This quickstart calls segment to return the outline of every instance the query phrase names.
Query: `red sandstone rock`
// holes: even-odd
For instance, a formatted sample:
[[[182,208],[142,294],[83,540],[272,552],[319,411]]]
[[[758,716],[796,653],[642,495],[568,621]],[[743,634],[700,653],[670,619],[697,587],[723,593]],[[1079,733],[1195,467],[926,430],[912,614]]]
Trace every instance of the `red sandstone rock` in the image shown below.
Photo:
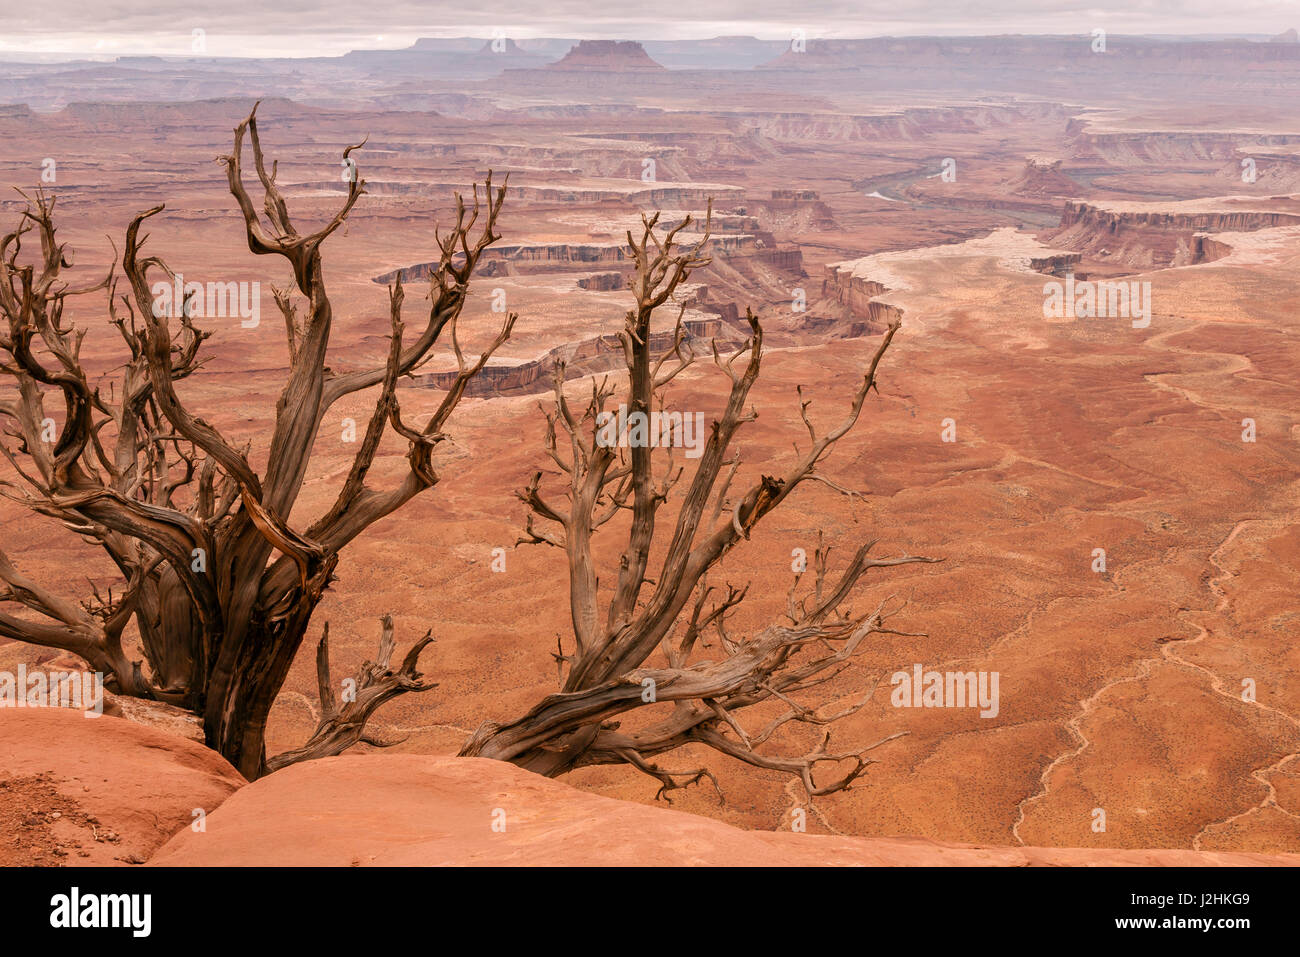
[[[657,71],[665,69],[647,54],[641,44],[634,41],[582,40],[558,62],[548,65],[548,69],[560,70],[643,71]]]
[[[149,860],[160,866],[348,865],[615,865],[955,865],[1300,865],[1300,855],[988,847],[940,843],[918,838],[857,838],[743,830],[692,814],[601,797],[502,763],[483,759],[406,755],[369,755],[332,758],[293,766],[244,788],[209,818],[205,833],[182,830]]]
[[[1074,195],[1079,191],[1079,184],[1068,175],[1061,170],[1062,159],[1044,160],[1029,158],[1020,173],[1008,184],[1012,191],[1021,195],[1044,196],[1061,196],[1066,197]]]
[[[0,865],[101,865],[144,862],[167,838],[195,822],[194,809],[209,813],[246,782],[223,758],[200,744],[130,721],[108,716],[87,719],[80,711],[56,708],[0,708]]]

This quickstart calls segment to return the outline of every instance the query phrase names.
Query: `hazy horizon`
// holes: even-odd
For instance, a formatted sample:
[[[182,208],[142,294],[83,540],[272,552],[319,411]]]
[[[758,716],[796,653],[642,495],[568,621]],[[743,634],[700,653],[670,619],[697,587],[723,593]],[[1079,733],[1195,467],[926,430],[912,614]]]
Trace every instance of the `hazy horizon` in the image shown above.
[[[485,2],[469,13],[462,5],[395,0],[359,8],[334,0],[323,7],[298,0],[267,11],[251,0],[158,5],[137,0],[106,0],[97,10],[95,31],[67,28],[84,22],[77,0],[51,0],[38,6],[17,7],[0,14],[0,58],[52,60],[144,55],[194,57],[194,30],[204,31],[202,56],[230,58],[338,56],[357,49],[403,49],[423,37],[626,39],[642,41],[706,39],[721,36],[751,36],[764,40],[785,41],[798,29],[810,40],[898,36],[1089,35],[1099,27],[1109,34],[1196,38],[1267,38],[1300,24],[1300,9],[1285,0],[1247,0],[1228,11],[1211,0],[1152,0],[1137,11],[1058,0],[1047,0],[1031,7],[994,0],[975,18],[959,0],[923,0],[903,8],[883,0],[813,0],[798,7],[766,0],[746,4],[743,15],[731,0],[675,0],[657,5],[643,17],[594,13],[582,0],[549,0],[544,4]]]

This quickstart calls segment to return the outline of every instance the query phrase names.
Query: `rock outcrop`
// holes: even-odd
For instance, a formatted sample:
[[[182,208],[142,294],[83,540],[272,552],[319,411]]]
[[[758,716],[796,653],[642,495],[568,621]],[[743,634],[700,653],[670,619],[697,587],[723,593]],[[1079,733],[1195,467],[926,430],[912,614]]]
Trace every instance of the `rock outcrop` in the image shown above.
[[[627,285],[628,276],[621,272],[603,272],[580,278],[577,282],[578,287],[590,291],[619,291]]]
[[[666,69],[650,57],[639,42],[631,41],[595,40],[582,40],[560,60],[548,65],[547,69],[621,72],[634,71],[661,71]]]
[[[1143,226],[1166,230],[1205,231],[1249,231],[1281,226],[1300,225],[1300,214],[1252,209],[1219,209],[1200,211],[1154,210],[1135,207],[1131,209],[1112,208],[1084,203],[1067,202],[1062,214],[1061,227],[1067,227],[1082,223],[1100,232],[1113,233],[1126,226]]]
[[[486,267],[497,261],[505,261],[517,267],[519,273],[572,268],[584,268],[594,265],[625,264],[626,243],[610,242],[606,243],[542,243],[492,246],[483,252],[482,261]],[[710,255],[718,257],[754,255],[758,250],[758,237],[751,235],[720,235],[710,239]],[[373,278],[373,282],[387,285],[395,281],[399,275],[404,283],[426,280],[437,267],[439,262],[431,261],[384,273]]]
[[[1300,865],[1300,856],[1223,852],[977,846],[902,837],[865,838],[741,830],[711,818],[592,794],[497,761],[413,754],[347,755],[294,765],[249,785],[215,753],[184,739],[112,717],[88,719],[68,709],[4,709],[0,721],[0,864],[148,864],[166,866],[558,865],[582,866],[1047,865],[1101,866]]]
[[[797,232],[810,229],[838,229],[830,206],[821,200],[816,190],[773,189],[770,199],[749,201],[749,207],[763,212],[765,221],[773,228],[779,228],[786,232]]]
[[[1166,850],[1052,849],[945,844],[916,838],[861,838],[741,830],[715,820],[665,808],[620,801],[588,793],[501,762],[482,759],[408,755],[367,755],[330,758],[292,766],[242,789],[208,818],[206,832],[181,831],[149,860],[152,866],[322,865],[333,866],[524,865],[569,866],[725,865],[730,866],[898,865],[1285,865],[1300,866],[1300,856]]]
[[[173,834],[209,813],[247,782],[222,757],[200,744],[141,724],[112,716],[84,717],[81,711],[62,708],[0,708],[0,865],[99,865],[142,863]]]
[[[1300,225],[1300,214],[1245,208],[1230,208],[1225,205],[1201,208],[1205,204],[1182,204],[1193,208],[1160,207],[1155,204],[1134,204],[1130,207],[1116,207],[1078,202],[1066,202],[1059,228],[1046,234],[1045,241],[1056,247],[1079,251],[1095,258],[1136,268],[1194,265],[1220,258],[1227,250],[1226,244],[1207,240],[1205,232],[1248,232],[1284,226]]]
[[[1237,149],[1232,157],[1219,171],[1219,177],[1234,191],[1250,191],[1253,187],[1263,191],[1288,194],[1300,192],[1300,147],[1294,145],[1288,148]]]
[[[839,317],[843,336],[852,338],[880,331],[893,321],[902,319],[903,311],[896,306],[881,302],[877,298],[888,292],[888,287],[879,282],[855,275],[852,271],[828,266],[823,283],[823,295],[842,308]],[[835,321],[808,316],[801,325],[813,331],[826,332]]]
[[[557,347],[535,360],[517,364],[488,364],[466,385],[465,394],[472,396],[496,396],[545,392],[552,388],[554,371],[558,362],[565,363],[565,380],[614,370],[623,366],[624,358],[621,344],[617,336],[611,334]],[[683,323],[687,343],[696,343],[695,350],[707,352],[706,342],[718,336],[724,331],[722,321],[717,319],[692,320],[687,318]],[[409,378],[419,387],[444,390],[451,387],[458,374],[454,369],[415,375]],[[657,353],[667,352],[673,346],[673,331],[651,333],[649,346]]]
[[[1061,170],[1063,161],[1059,159],[1042,159],[1030,157],[1020,172],[1009,182],[1012,192],[1020,195],[1037,196],[1058,196],[1065,197],[1077,194],[1080,188],[1078,183]]]
[[[1263,134],[1227,131],[1097,130],[1076,119],[1069,126],[1071,158],[1078,163],[1102,163],[1117,166],[1169,165],[1192,164],[1230,160],[1240,149],[1246,151],[1292,147],[1300,143],[1300,134]]]
[[[1076,266],[1082,258],[1080,253],[1063,253],[1037,257],[1032,257],[1029,261],[1029,267],[1034,271],[1063,278],[1067,274],[1073,274],[1077,280],[1083,280],[1088,277],[1076,270]]]

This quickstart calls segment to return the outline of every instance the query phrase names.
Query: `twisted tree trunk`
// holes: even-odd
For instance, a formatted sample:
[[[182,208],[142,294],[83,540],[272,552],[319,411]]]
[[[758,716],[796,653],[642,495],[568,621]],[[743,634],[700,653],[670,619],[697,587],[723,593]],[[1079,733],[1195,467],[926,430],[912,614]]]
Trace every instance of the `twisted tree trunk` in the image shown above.
[[[517,316],[508,313],[497,336],[476,359],[466,359],[455,327],[483,250],[499,239],[495,227],[506,193],[488,180],[482,203],[476,186],[471,206],[457,194],[453,222],[435,238],[441,258],[430,276],[429,314],[414,340],[406,340],[401,280],[388,289],[391,336],[386,360],[369,368],[335,372],[326,363],[334,317],[322,269],[322,243],[344,223],[366,184],[353,175],[343,205],[321,229],[300,233],[261,150],[255,109],[234,130],[234,149],[223,159],[251,253],[283,257],[293,268],[294,288],[273,290],[286,331],[287,375],[277,403],[265,475],[253,471],[246,454],[185,404],[175,385],[201,370],[200,349],[210,335],[194,323],[191,293],[169,308],[159,308],[150,274],[179,279],[160,257],[144,255],[142,226],[164,207],[144,211],[129,223],[121,264],[129,292],[117,295],[116,265],[99,281],[77,289],[61,276],[72,262],[54,233],[54,199],[40,191],[0,244],[0,374],[13,388],[0,392],[0,454],[13,473],[11,497],[104,549],[125,582],[78,603],[33,582],[0,549],[0,635],[79,654],[119,694],[150,698],[187,708],[202,717],[206,742],[250,778],[290,762],[330,754],[364,738],[364,722],[392,695],[429,689],[415,669],[422,640],[397,672],[390,671],[392,628],[386,625],[378,663],[362,665],[366,706],[325,707],[329,662],[322,651],[322,723],[308,745],[269,761],[264,750],[266,720],[344,549],[367,528],[440,481],[432,455],[468,383],[509,336]],[[321,423],[338,400],[370,388],[378,391],[365,434],[331,508],[303,532],[291,522]],[[114,373],[91,380],[79,356],[85,332],[63,321],[67,297],[106,291],[109,316],[127,351]],[[458,370],[451,387],[423,426],[402,417],[396,386],[449,335]],[[407,443],[409,470],[393,488],[374,488],[366,481],[382,440],[389,431]],[[246,137],[264,195],[260,214],[244,186],[242,166]],[[133,625],[147,662],[130,660],[122,643]],[[45,407],[48,396],[63,400],[63,421],[57,424]],[[23,253],[23,237],[34,230],[39,241],[33,254]],[[2,611],[7,603],[21,605],[21,616]],[[352,145],[342,153],[355,172]]]
[[[855,585],[870,569],[932,561],[923,557],[868,558],[873,543],[861,547],[835,583],[828,577],[827,550],[819,545],[813,557],[814,591],[796,601],[797,575],[788,600],[788,624],[772,625],[750,637],[732,638],[726,619],[748,592],[730,585],[715,598],[708,574],[804,481],[817,481],[846,492],[816,471],[826,454],[855,424],[876,381],[877,368],[899,326],[890,325],[871,354],[845,416],[828,430],[815,428],[800,388],[800,414],[810,442],[780,477],[761,475],[733,498],[728,493],[742,463],[732,446],[739,429],[758,415],[745,407],[759,372],[763,349],[762,325],[747,311],[753,338],[728,357],[711,344],[713,362],[725,378],[723,411],[715,418],[672,522],[660,569],[651,577],[649,564],[663,509],[686,469],[675,464],[672,436],[666,449],[628,436],[609,442],[610,402],[621,387],[604,380],[592,384],[585,408],[571,407],[561,366],[555,371],[553,408],[548,414],[544,450],[556,467],[567,505],[543,495],[541,470],[519,496],[529,510],[523,543],[555,547],[567,558],[574,651],[555,655],[568,672],[559,691],[509,722],[484,722],[459,753],[503,760],[551,777],[588,765],[628,764],[660,781],[660,795],[707,779],[718,785],[710,769],[665,770],[653,758],[696,743],[751,765],[797,775],[811,797],[847,788],[874,762],[867,755],[899,734],[841,751],[830,750],[830,724],[864,708],[871,694],[836,711],[799,703],[797,698],[841,673],[872,634],[890,633],[884,602],[868,615],[854,615],[843,607]],[[693,223],[691,216],[660,236],[657,215],[644,217],[639,237],[627,234],[628,254],[636,266],[629,284],[635,301],[620,334],[628,373],[620,404],[631,417],[666,414],[665,387],[698,358],[684,335],[680,309],[673,344],[662,356],[651,356],[651,320],[693,271],[706,265],[711,209],[697,241],[681,250],[677,237]],[[612,595],[602,610],[592,541],[601,528],[621,515],[628,519]],[[800,726],[827,728],[821,742],[800,755],[773,754],[761,746]],[[716,651],[700,652],[709,631],[716,631]],[[747,715],[771,716],[762,727],[746,727]],[[635,712],[642,719],[634,730],[622,728],[623,719]],[[831,782],[814,780],[829,767],[841,769]]]

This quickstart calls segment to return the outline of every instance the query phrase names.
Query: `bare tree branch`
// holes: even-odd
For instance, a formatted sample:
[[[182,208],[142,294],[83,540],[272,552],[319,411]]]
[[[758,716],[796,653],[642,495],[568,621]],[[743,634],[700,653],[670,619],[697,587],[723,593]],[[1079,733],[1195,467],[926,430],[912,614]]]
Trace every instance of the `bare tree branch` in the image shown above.
[[[747,309],[751,338],[726,356],[712,344],[713,365],[725,376],[725,406],[712,425],[671,523],[660,523],[661,514],[685,468],[675,464],[673,445],[633,439],[610,405],[616,394],[628,423],[667,415],[665,387],[695,361],[683,335],[680,306],[672,342],[659,357],[652,356],[652,319],[693,271],[710,263],[703,253],[710,231],[707,217],[699,243],[681,250],[676,240],[691,218],[660,235],[656,215],[643,217],[640,233],[626,235],[634,272],[629,284],[635,302],[619,334],[628,371],[625,388],[594,380],[584,409],[571,406],[562,370],[557,370],[544,438],[545,452],[558,468],[567,508],[543,491],[543,472],[537,471],[519,497],[527,509],[525,542],[563,547],[568,563],[570,608],[576,651],[556,658],[564,680],[560,689],[511,722],[485,722],[465,744],[461,754],[497,758],[552,777],[589,764],[627,764],[660,781],[659,796],[714,777],[705,767],[674,772],[653,762],[655,756],[696,743],[758,767],[793,774],[813,797],[848,788],[874,761],[867,754],[898,737],[897,733],[863,747],[831,748],[830,725],[864,708],[871,694],[838,711],[799,700],[842,673],[872,634],[891,633],[884,602],[868,615],[854,615],[845,605],[851,593],[870,569],[934,561],[913,555],[870,559],[873,542],[860,547],[836,580],[829,579],[828,549],[819,544],[813,556],[813,592],[797,600],[798,575],[788,601],[790,625],[772,625],[752,636],[732,636],[727,620],[749,592],[729,584],[721,593],[708,580],[722,558],[807,479],[849,493],[815,469],[856,422],[898,325],[889,326],[873,353],[843,419],[819,435],[801,387],[799,412],[812,444],[780,477],[762,476],[732,499],[728,494],[742,464],[734,442],[739,429],[758,416],[748,403],[763,357],[763,330],[757,318]],[[599,529],[624,512],[629,513],[615,581],[603,607],[593,541]],[[798,727],[818,727],[820,743],[786,756],[768,750]],[[624,715],[668,712],[637,730],[621,730]],[[653,578],[649,566],[657,542],[663,562]],[[751,725],[746,709],[769,717]],[[556,438],[561,430],[568,436],[567,455]],[[658,652],[665,666],[651,663]]]
[[[390,289],[391,338],[388,358],[377,368],[335,373],[325,364],[335,318],[322,267],[323,244],[344,224],[366,189],[359,172],[349,178],[346,196],[324,223],[308,229],[293,215],[274,162],[265,157],[256,108],[234,129],[232,151],[221,159],[251,253],[281,257],[293,268],[294,284],[272,292],[285,324],[287,367],[265,448],[268,464],[261,475],[250,463],[249,448],[207,421],[183,397],[176,384],[201,372],[210,331],[197,326],[192,292],[168,306],[155,289],[182,286],[181,276],[148,249],[147,221],[165,211],[162,205],[143,211],[129,223],[120,261],[126,291],[118,291],[116,267],[76,287],[64,280],[73,256],[55,237],[54,198],[35,192],[13,230],[0,237],[0,376],[9,386],[0,395],[0,493],[101,548],[122,578],[79,604],[31,580],[0,552],[0,635],[74,652],[104,674],[113,691],[176,703],[203,717],[205,738],[249,779],[266,772],[265,722],[344,548],[367,528],[439,481],[432,459],[470,382],[509,336],[517,317],[512,312],[477,358],[467,359],[454,330],[480,256],[495,240],[506,187],[475,189],[471,206],[457,195],[451,230],[433,233],[442,259],[431,279],[429,316],[414,340],[404,332],[402,283]],[[292,520],[323,418],[338,398],[375,388],[366,434],[329,510],[304,532]],[[403,419],[398,394],[400,379],[429,359],[449,325],[459,369],[454,385],[422,425]],[[80,358],[85,331],[63,319],[67,297],[104,292],[108,318],[120,340],[121,362],[95,363],[112,371],[92,377]],[[364,739],[364,708],[344,706],[302,751],[310,757]],[[407,443],[408,472],[394,487],[377,489],[367,484],[386,435]],[[414,658],[391,676],[368,671],[364,705],[371,710],[396,691],[413,690]],[[257,205],[243,179],[247,151],[263,196]],[[353,172],[362,143],[344,148],[343,160]],[[132,662],[123,649],[136,637],[145,659]]]
[[[434,639],[430,630],[408,652],[396,672],[389,667],[395,648],[394,629],[391,615],[381,618],[383,629],[376,661],[363,663],[345,694],[345,703],[340,708],[330,676],[328,636],[328,622],[318,645],[317,662],[321,717],[313,736],[301,747],[267,759],[268,772],[302,761],[337,755],[363,740],[373,744],[381,740],[366,731],[367,722],[384,703],[404,693],[428,691],[437,686],[436,682],[424,681],[421,673],[416,670],[421,653]],[[380,746],[399,744],[399,740],[384,740]]]

